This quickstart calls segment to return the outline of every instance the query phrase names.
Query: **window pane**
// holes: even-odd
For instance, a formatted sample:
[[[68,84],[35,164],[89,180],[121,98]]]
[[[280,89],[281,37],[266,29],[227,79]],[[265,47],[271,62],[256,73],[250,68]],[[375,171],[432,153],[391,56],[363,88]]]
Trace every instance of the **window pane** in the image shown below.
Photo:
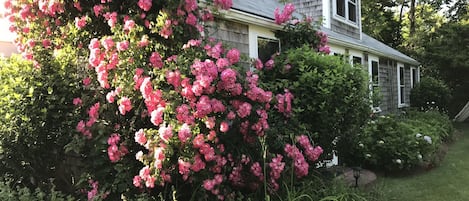
[[[378,84],[379,70],[379,66],[377,61],[372,61],[372,78],[373,84]]]
[[[349,14],[348,18],[350,21],[355,22],[357,21],[357,12],[356,5],[353,3],[349,2],[348,5],[348,16]]]
[[[401,86],[400,89],[401,94],[400,99],[400,103],[405,103],[404,87],[405,86]]]
[[[353,64],[353,66],[360,65],[362,64],[362,58],[360,57],[353,56],[352,60]]]
[[[412,82],[415,87],[415,84],[417,84],[418,78],[418,74],[416,73],[418,73],[416,69],[412,69],[412,76],[413,74],[412,78]]]
[[[337,5],[336,12],[337,12],[336,14],[340,16],[345,17],[345,0],[336,0],[336,7]]]
[[[334,53],[334,57],[335,56],[339,58],[343,61],[345,61],[345,57],[346,59],[345,55],[337,53]]]
[[[264,63],[268,61],[271,57],[274,54],[280,52],[280,47],[279,40],[270,39],[261,37],[258,37],[258,41],[257,39],[258,45],[258,58]]]
[[[400,71],[399,75],[400,81],[400,85],[404,85],[405,84],[404,81],[404,68],[402,67],[400,67],[399,73]]]

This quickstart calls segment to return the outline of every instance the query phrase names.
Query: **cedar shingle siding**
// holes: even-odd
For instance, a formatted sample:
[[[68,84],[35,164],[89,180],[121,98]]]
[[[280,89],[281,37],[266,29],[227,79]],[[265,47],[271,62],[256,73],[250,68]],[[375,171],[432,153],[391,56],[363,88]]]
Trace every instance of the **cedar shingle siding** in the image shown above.
[[[208,34],[209,36],[220,40],[227,44],[231,47],[236,48],[243,54],[249,55],[249,30],[248,25],[242,24],[235,22],[223,20],[217,20],[215,27],[209,29]]]
[[[342,22],[334,19],[335,18],[332,18],[331,23],[331,30],[341,34],[349,36],[356,39],[360,39],[360,29],[357,28]],[[360,20],[358,20],[358,23],[360,23]]]
[[[322,0],[312,0],[308,1],[300,0],[296,0],[293,2],[298,11],[296,12],[303,13],[304,13],[311,17],[316,21],[317,20],[322,19]]]

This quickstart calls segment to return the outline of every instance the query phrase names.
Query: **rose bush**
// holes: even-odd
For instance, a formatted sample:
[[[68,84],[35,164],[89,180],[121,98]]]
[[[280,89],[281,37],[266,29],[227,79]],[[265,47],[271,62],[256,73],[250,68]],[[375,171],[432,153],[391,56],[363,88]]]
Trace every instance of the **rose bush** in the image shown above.
[[[32,61],[37,69],[44,68],[46,61],[57,59],[60,52],[70,53],[71,60],[58,60],[64,67],[79,69],[77,76],[81,81],[81,95],[74,97],[75,117],[80,119],[75,126],[77,134],[66,147],[67,152],[76,153],[79,158],[75,166],[79,167],[81,176],[77,184],[81,195],[86,196],[88,200],[133,198],[142,193],[168,200],[206,200],[217,199],[235,200],[242,194],[265,197],[276,192],[283,183],[283,174],[294,174],[298,179],[308,175],[322,151],[320,147],[313,145],[309,136],[297,132],[279,133],[289,137],[289,142],[279,147],[267,140],[270,125],[268,112],[275,109],[287,117],[291,109],[290,103],[295,96],[287,92],[278,95],[259,87],[260,77],[254,72],[246,70],[240,63],[240,52],[236,49],[227,47],[214,39],[202,37],[204,22],[213,20],[213,10],[231,8],[231,0],[217,0],[204,2],[203,7],[196,0],[174,1],[156,1],[143,0],[121,1],[103,0],[99,1],[19,0],[6,2],[5,7],[10,9],[9,18],[15,24],[10,28],[19,34],[17,43],[24,57]],[[291,13],[292,5],[288,4],[278,21],[283,22]],[[275,98],[277,106],[270,106]]]

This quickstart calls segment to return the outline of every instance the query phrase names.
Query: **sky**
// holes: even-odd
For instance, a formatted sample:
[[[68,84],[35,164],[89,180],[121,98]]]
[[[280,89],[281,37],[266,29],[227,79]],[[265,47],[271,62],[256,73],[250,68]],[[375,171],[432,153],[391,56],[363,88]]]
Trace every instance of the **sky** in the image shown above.
[[[11,33],[9,30],[10,23],[9,22],[6,18],[3,17],[3,13],[5,12],[4,4],[5,0],[0,0],[0,41],[13,41],[15,37],[15,34]]]

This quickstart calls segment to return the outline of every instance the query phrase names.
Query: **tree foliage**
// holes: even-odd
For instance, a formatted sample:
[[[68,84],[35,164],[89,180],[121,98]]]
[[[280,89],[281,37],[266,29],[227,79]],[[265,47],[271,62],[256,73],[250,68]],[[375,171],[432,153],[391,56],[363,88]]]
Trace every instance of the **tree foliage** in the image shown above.
[[[469,81],[466,76],[469,75],[469,56],[465,50],[469,50],[469,39],[466,37],[469,32],[469,27],[466,25],[458,23],[449,23],[444,25],[428,37],[427,42],[424,46],[425,52],[423,58],[426,65],[428,74],[441,79],[452,89],[452,94],[453,98],[449,108],[450,114],[456,114],[465,104],[469,99],[467,92],[469,89]]]
[[[73,98],[80,94],[77,85],[76,69],[65,67],[54,61],[43,63],[43,68],[37,69],[33,67],[33,63],[14,56],[14,57],[0,60],[0,83],[2,90],[0,90],[0,138],[0,172],[5,179],[9,178],[17,182],[11,184],[32,187],[43,187],[49,185],[52,180],[62,187],[61,190],[70,190],[69,168],[64,165],[67,157],[64,153],[64,145],[69,142],[74,134],[73,128],[77,119],[74,112]],[[69,52],[63,52],[56,55],[63,61],[67,60]]]
[[[453,98],[451,102],[449,110],[450,114],[457,113],[469,98],[464,92],[469,88],[466,79],[462,78],[467,76],[468,57],[466,53],[469,49],[466,37],[469,22],[468,7],[468,2],[464,0],[427,0],[397,1],[374,0],[370,1],[362,1],[363,7],[363,30],[387,44],[400,50],[419,60],[422,64],[421,68],[424,76],[432,76],[442,80],[449,86]],[[379,34],[381,30],[387,29],[393,30],[382,32],[385,34]],[[397,36],[391,37],[392,33],[397,33]],[[390,22],[397,22],[397,24],[389,25]],[[390,38],[402,38],[402,40],[390,39]]]
[[[394,12],[390,9],[397,6],[397,2],[390,0],[378,0],[374,1],[362,1],[362,19],[363,21],[362,26],[363,32],[364,32],[377,39],[394,48],[396,48],[400,46],[402,42],[401,27],[402,25],[396,17]]]

